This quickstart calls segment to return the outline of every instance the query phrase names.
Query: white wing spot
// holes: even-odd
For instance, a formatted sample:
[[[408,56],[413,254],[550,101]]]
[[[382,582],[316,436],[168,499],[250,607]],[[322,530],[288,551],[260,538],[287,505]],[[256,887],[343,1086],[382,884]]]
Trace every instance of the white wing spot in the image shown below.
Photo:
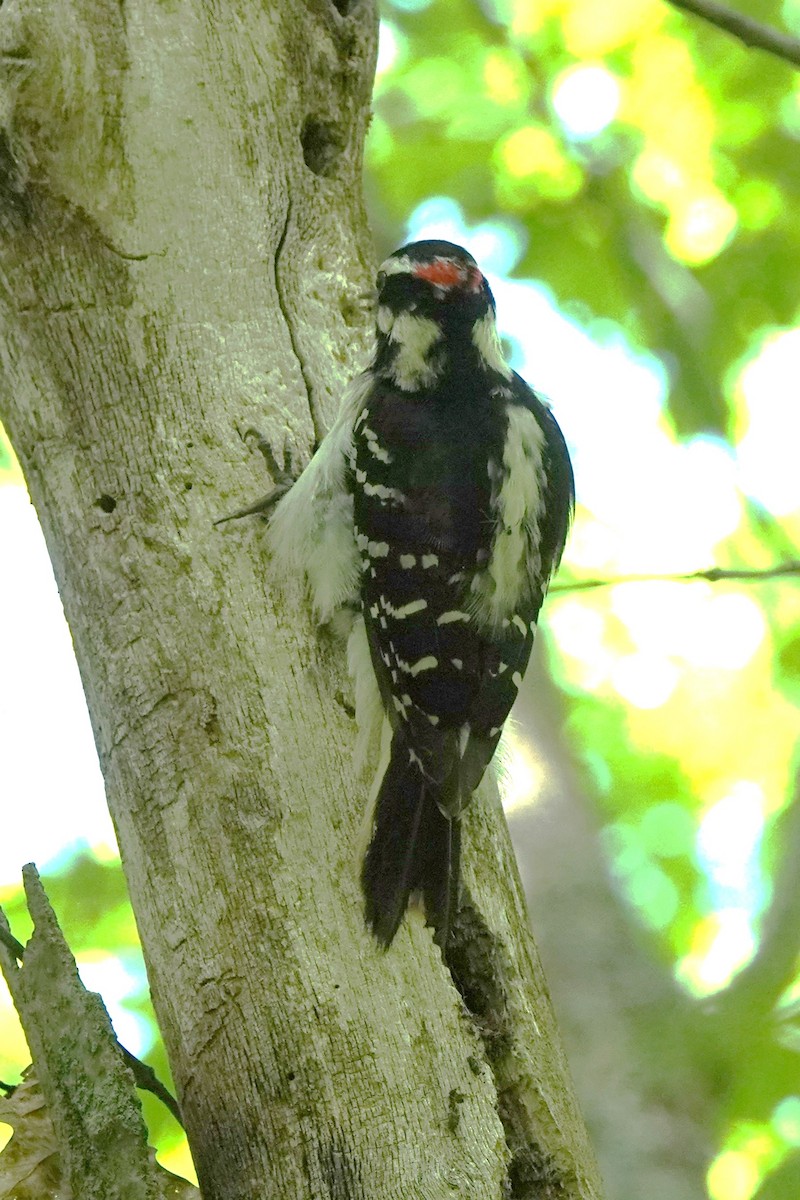
[[[443,625],[455,622],[469,622],[469,614],[458,610],[450,610],[440,615],[437,619],[437,625]]]
[[[463,667],[463,660],[457,658],[453,658],[450,660],[452,664],[457,670],[461,670]]]
[[[437,554],[428,554],[422,556],[421,563],[424,570],[439,565],[439,559]]]
[[[389,545],[385,542],[371,542],[370,540],[367,547],[368,553],[371,557],[378,558],[387,557],[389,553]]]
[[[377,459],[387,464],[391,462],[391,456],[388,451],[379,444],[376,433],[370,428],[365,425],[363,432],[369,452]],[[366,412],[364,412],[361,417],[366,418]]]
[[[512,622],[519,630],[523,637],[527,636],[528,629],[524,621],[518,613],[513,615]]]
[[[403,619],[428,608],[427,601],[423,599],[418,599],[396,609],[387,601],[386,604],[386,610],[389,615],[396,619]]]
[[[401,568],[406,569],[413,569],[416,565],[416,558],[414,555],[406,554],[402,554],[399,558]]]
[[[414,677],[423,672],[434,669],[438,666],[438,660],[435,656],[429,655],[419,660],[409,668],[409,673]]]
[[[373,484],[362,480],[358,480],[359,472],[356,475],[358,481],[363,483],[363,490],[365,495],[375,496],[384,501],[392,500],[402,504],[406,497],[399,490],[379,483]]]
[[[520,689],[522,685],[522,675],[518,672],[514,672],[512,675],[512,682],[517,689]]]

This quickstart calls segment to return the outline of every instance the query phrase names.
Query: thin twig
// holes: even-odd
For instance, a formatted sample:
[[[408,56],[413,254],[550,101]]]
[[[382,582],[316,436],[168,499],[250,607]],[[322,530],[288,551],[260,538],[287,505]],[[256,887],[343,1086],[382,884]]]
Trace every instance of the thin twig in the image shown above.
[[[23,960],[24,949],[23,945],[6,929],[0,923],[0,941],[19,962]]]
[[[180,1125],[183,1126],[182,1116],[177,1100],[157,1077],[153,1068],[136,1057],[118,1042],[126,1063],[131,1070],[136,1084],[140,1089],[148,1091],[162,1101]]]
[[[795,67],[800,69],[800,40],[773,27],[754,20],[712,0],[666,0],[674,7],[698,16],[735,37],[749,47],[761,49],[778,57]]]
[[[161,1100],[181,1126],[182,1120],[177,1101],[157,1077],[152,1067],[138,1059],[116,1040],[127,1066],[133,1073],[136,1086],[151,1093]],[[19,962],[24,961],[24,946],[0,923],[0,941]]]
[[[607,579],[591,579],[551,584],[550,592],[584,591],[634,582],[684,582],[702,580],[713,582],[732,580],[760,582],[782,577],[800,575],[800,560],[792,560],[764,569],[728,569],[715,567],[686,574],[633,574]]]

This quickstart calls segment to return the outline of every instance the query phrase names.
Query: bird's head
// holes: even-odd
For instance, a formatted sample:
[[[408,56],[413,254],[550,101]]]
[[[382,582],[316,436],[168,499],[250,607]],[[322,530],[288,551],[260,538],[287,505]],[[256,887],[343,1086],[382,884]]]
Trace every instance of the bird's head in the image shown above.
[[[378,271],[377,347],[376,366],[404,390],[413,391],[432,386],[449,371],[486,370],[508,377],[510,372],[502,353],[496,329],[494,300],[488,283],[472,256],[460,246],[442,240],[425,240],[403,246],[387,258]]]

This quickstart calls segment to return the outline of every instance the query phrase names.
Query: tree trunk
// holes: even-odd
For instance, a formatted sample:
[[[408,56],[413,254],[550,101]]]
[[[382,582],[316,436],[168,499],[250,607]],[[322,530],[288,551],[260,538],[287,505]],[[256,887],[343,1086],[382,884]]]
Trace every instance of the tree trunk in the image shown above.
[[[214,528],[211,522],[269,487],[250,429],[302,465],[332,417],[343,381],[363,363],[367,334],[360,297],[373,275],[359,179],[378,24],[371,0],[272,0],[266,4],[87,0],[8,0],[0,12],[4,99],[0,163],[2,306],[2,413],[41,519],[76,649],[151,986],[205,1198],[403,1198],[597,1197],[596,1172],[565,1068],[496,797],[475,805],[466,831],[467,893],[452,976],[420,920],[410,917],[388,954],[380,952],[365,930],[358,880],[358,850],[366,787],[350,767],[354,730],[339,645],[313,630],[307,611],[280,598],[257,521]]]

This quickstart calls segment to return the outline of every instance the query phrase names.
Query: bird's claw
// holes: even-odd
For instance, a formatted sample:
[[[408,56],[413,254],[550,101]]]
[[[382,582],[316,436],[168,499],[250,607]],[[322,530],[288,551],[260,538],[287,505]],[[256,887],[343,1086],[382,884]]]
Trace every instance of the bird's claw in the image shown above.
[[[290,454],[285,455],[289,465],[289,470],[277,462],[272,447],[266,437],[258,430],[251,427],[243,434],[244,441],[254,441],[257,448],[265,459],[268,471],[276,485],[270,492],[252,504],[237,510],[214,521],[214,526],[230,521],[253,515],[268,516],[276,504],[292,487],[297,477],[292,471],[293,464]]]
[[[228,521],[242,518],[251,515],[268,516],[274,506],[289,490],[292,485],[292,482],[279,485],[266,495],[251,505],[241,508],[214,521],[215,526]]]
[[[253,441],[265,460],[269,474],[278,486],[288,490],[298,476],[294,474],[291,452],[284,452],[284,457],[289,465],[288,469],[277,462],[271,444],[267,439],[258,429],[251,427],[246,430],[243,436],[245,441]]]

